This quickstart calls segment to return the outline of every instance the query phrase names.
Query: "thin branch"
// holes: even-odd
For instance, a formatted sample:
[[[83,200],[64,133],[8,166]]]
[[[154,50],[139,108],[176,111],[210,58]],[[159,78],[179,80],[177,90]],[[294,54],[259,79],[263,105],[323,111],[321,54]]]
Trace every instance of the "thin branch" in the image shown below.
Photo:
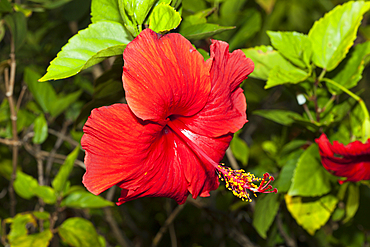
[[[288,235],[284,229],[281,217],[279,212],[276,217],[276,222],[278,229],[278,230],[280,234],[284,239],[288,247],[297,247],[296,241]]]
[[[132,245],[125,235],[120,229],[116,221],[113,216],[111,207],[107,207],[103,209],[105,215],[105,219],[109,225],[116,239],[121,247],[128,247],[132,246]],[[107,200],[112,201],[116,187],[114,186],[108,190],[108,192],[106,198]]]
[[[63,123],[62,129],[59,135],[57,135],[58,138],[54,146],[49,155],[47,160],[45,173],[46,175],[46,184],[49,184],[51,168],[57,151],[62,144],[64,139],[63,137],[64,137],[67,131],[67,129],[71,122],[67,121]]]
[[[10,78],[9,75],[9,70],[5,68],[5,83],[7,91],[6,92],[6,96],[8,100],[10,111],[10,117],[12,124],[12,137],[14,142],[18,142],[17,123],[17,113],[15,107],[13,96],[13,93],[15,81],[15,75],[16,67],[15,52],[14,37],[11,37],[10,50]],[[16,173],[18,160],[18,149],[19,149],[18,145],[13,145],[12,156],[12,172],[10,181],[9,185],[10,207],[10,213],[12,217],[15,215],[15,211],[16,201],[13,185],[16,177]]]
[[[164,234],[167,230],[170,224],[174,221],[177,216],[182,210],[184,207],[186,203],[185,204],[179,205],[175,208],[166,220],[164,224],[160,229],[154,238],[152,243],[152,247],[158,246],[158,245]]]
[[[79,144],[78,142],[71,138],[60,133],[59,132],[52,129],[48,129],[48,133],[49,133],[58,137],[59,138],[60,138],[65,141],[69,142],[70,144],[74,146],[78,146]]]
[[[22,89],[17,101],[16,108],[16,112],[18,112],[20,108],[21,103],[26,91],[27,87],[26,85],[23,85]]]
[[[17,141],[10,139],[6,139],[0,138],[0,143],[11,146],[16,146],[14,145],[19,146],[23,145],[22,144],[22,142],[21,141]]]
[[[177,240],[175,228],[173,222],[169,225],[169,231],[171,242],[171,246],[173,247],[177,247]],[[166,207],[167,215],[168,217],[171,213],[171,199],[166,199]]]
[[[232,169],[237,170],[241,169],[240,168],[235,157],[234,156],[229,146],[228,149],[226,151],[226,155],[229,161],[232,168]]]

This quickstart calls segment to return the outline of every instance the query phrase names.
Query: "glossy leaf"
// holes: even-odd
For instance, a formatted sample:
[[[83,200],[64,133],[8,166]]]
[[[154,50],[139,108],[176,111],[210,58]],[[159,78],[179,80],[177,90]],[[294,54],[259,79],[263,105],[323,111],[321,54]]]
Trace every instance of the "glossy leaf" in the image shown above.
[[[273,110],[259,110],[253,111],[253,114],[260,116],[275,122],[283,125],[288,126],[292,125],[294,123],[295,119],[299,119],[302,118],[301,115],[295,112],[284,110],[275,109]]]
[[[245,141],[237,136],[236,137],[235,135],[230,144],[230,147],[234,156],[238,160],[245,166],[247,165],[249,156],[249,148]]]
[[[267,238],[267,234],[266,234],[274,220],[279,208],[278,194],[269,194],[259,198],[256,203],[255,208],[253,223],[252,223],[254,227],[260,236],[265,239]]]
[[[173,7],[168,4],[161,3],[155,7],[154,8],[150,16],[149,23],[149,28],[158,33],[163,33],[171,30],[179,26],[179,25],[181,21],[181,16]]]
[[[279,85],[290,83],[292,84],[296,84],[303,81],[307,78],[308,78],[309,74],[303,70],[300,69],[295,67],[290,69],[285,69],[279,66],[275,66],[270,72],[266,83],[265,88],[266,89]]]
[[[301,225],[309,234],[314,235],[316,231],[322,227],[329,219],[336,206],[338,200],[334,195],[329,195],[322,197],[318,200],[314,201],[304,202],[302,197],[293,197],[287,194],[285,197],[285,201],[288,209],[299,225]]]
[[[345,57],[356,38],[357,31],[362,19],[364,13],[366,13],[370,8],[370,2],[358,1],[351,1],[339,6],[335,7],[332,11],[328,12],[324,17],[314,23],[314,24],[308,35],[313,45],[313,55],[312,60],[318,67],[323,68],[329,71],[333,70]]]
[[[331,187],[330,185],[329,174],[323,167],[321,163],[317,144],[313,144],[306,149],[299,159],[294,174],[292,181],[292,184],[288,192],[289,196],[303,196],[312,197],[324,195],[330,191]]]
[[[302,34],[297,32],[278,32],[268,31],[267,33],[271,40],[272,45],[274,46],[277,51],[287,59],[294,64],[302,68],[310,67],[310,61],[312,53],[312,47],[311,42],[307,35]]]
[[[130,19],[134,19],[137,24],[139,25],[143,24],[149,12],[157,0],[122,0],[124,9],[126,13],[130,18]]]
[[[275,183],[274,181],[274,187],[278,188],[279,193],[283,193],[288,192],[291,186],[292,180],[299,158],[302,154],[303,150],[300,149],[288,155],[287,156],[285,160],[284,165],[281,170],[278,177],[277,178]]]
[[[110,21],[117,22],[123,24],[123,20],[120,13],[119,9],[118,2],[117,0],[92,0],[91,5],[91,23],[95,23],[99,21]]]
[[[44,114],[40,114],[35,120],[34,123],[34,133],[35,133],[32,139],[33,143],[38,144],[39,144],[43,143],[46,139],[48,135],[48,125],[46,120],[44,116]]]
[[[71,193],[62,201],[61,206],[64,206],[74,208],[100,208],[109,206],[113,206],[114,204],[113,202],[105,200],[105,199],[99,196],[97,196],[86,191],[76,191]]]
[[[101,21],[89,25],[89,27],[81,31],[70,39],[68,43],[64,46],[55,59],[50,64],[47,70],[47,72],[39,81],[55,80],[70,77],[91,66],[102,61],[109,56],[118,55],[122,55],[125,45],[131,41],[132,37],[128,34],[120,23],[109,21]]]
[[[228,26],[219,26],[218,24],[206,23],[201,23],[203,24],[198,24],[189,26],[183,29],[182,28],[181,34],[188,39],[195,40],[204,39],[212,36],[227,30],[230,30],[236,27]]]
[[[15,49],[17,50],[21,47],[24,42],[26,38],[27,30],[27,26],[26,19],[25,15],[21,12],[15,12],[10,14],[9,14],[4,17],[4,20],[11,32],[12,36],[14,40]]]
[[[351,183],[349,185],[348,191],[348,195],[345,208],[346,216],[344,220],[343,218],[343,223],[345,223],[347,222],[354,217],[358,209],[360,202],[360,195],[359,186],[355,184]]]
[[[348,89],[355,87],[360,80],[361,80],[363,71],[365,66],[365,61],[368,57],[370,53],[370,41],[364,43],[356,45],[353,50],[350,57],[343,67],[339,71],[332,79],[334,81]],[[342,91],[340,89],[332,85],[333,84],[326,83],[326,85],[332,94],[338,94]]]
[[[99,241],[98,235],[94,227],[91,222],[85,219],[77,217],[73,217],[75,218],[70,218],[64,221],[58,229],[58,234],[68,245],[76,247],[87,247],[94,246],[98,247],[102,246]]]
[[[80,147],[78,145],[67,157],[63,164],[60,168],[58,173],[52,182],[52,187],[56,190],[54,191],[59,192],[63,191],[64,188],[69,175],[73,168],[74,163],[77,158],[79,151]]]
[[[270,72],[275,66],[278,66],[282,69],[288,71],[296,69],[293,65],[284,58],[280,53],[276,51],[270,46],[260,46],[252,48],[246,49],[242,49],[242,50],[248,58],[252,59],[255,65],[255,69],[249,76],[258,79],[267,80],[269,76]]]

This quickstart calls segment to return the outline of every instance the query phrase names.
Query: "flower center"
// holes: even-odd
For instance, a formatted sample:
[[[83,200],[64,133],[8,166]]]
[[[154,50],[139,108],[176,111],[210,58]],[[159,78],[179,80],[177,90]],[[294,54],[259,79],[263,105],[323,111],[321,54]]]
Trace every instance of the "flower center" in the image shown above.
[[[256,196],[255,192],[266,193],[277,193],[277,189],[272,187],[269,183],[275,179],[267,173],[264,174],[263,178],[259,178],[250,173],[245,172],[243,169],[237,170],[232,170],[231,168],[223,166],[223,164],[218,164],[207,155],[189,136],[190,131],[186,127],[181,121],[173,121],[169,120],[166,125],[192,149],[201,160],[205,160],[209,162],[214,168],[220,179],[226,183],[226,188],[232,191],[234,195],[244,200],[251,201],[248,191],[250,191]],[[255,182],[260,182],[259,186],[253,183]]]

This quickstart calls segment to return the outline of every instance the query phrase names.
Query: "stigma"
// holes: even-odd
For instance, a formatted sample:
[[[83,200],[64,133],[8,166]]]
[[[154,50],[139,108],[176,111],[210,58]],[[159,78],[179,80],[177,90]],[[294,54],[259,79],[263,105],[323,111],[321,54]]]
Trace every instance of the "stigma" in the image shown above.
[[[277,193],[277,189],[272,187],[269,183],[275,180],[268,172],[264,174],[263,178],[256,177],[255,175],[250,173],[251,172],[246,172],[242,169],[238,170],[232,170],[231,168],[220,165],[218,165],[216,170],[218,175],[220,179],[226,183],[226,188],[230,190],[237,197],[245,201],[252,202],[248,191],[251,191],[256,198],[256,192],[263,193]],[[259,187],[254,183],[259,183]]]

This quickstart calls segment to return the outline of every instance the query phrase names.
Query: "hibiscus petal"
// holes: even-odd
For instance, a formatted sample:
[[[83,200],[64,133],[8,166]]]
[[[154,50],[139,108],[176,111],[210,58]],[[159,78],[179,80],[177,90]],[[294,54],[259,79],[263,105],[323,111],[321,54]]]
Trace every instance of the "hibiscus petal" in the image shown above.
[[[161,36],[148,28],[140,33],[134,40],[127,45],[123,55],[125,62],[122,79],[124,88],[126,92],[126,99],[130,108],[136,116],[144,120],[152,120],[165,119],[173,114],[187,116],[193,115],[200,111],[206,103],[211,89],[211,83],[209,75],[210,62],[205,62],[202,56],[191,44],[191,43],[179,34],[169,34]]]
[[[116,104],[111,106],[98,108],[93,110],[83,129],[84,133],[81,141],[82,147],[86,152],[85,158],[86,172],[83,178],[83,183],[88,190],[93,193],[98,194],[118,183],[124,181],[134,189],[141,185],[136,181],[146,172],[141,165],[146,159],[147,155],[147,151],[160,132],[164,128],[160,124],[146,123],[135,117],[126,104]]]
[[[183,120],[188,128],[197,133],[204,135],[215,137],[238,131],[247,122],[246,117],[246,100],[242,89],[238,87],[254,69],[254,63],[250,59],[245,57],[244,53],[239,49],[230,54],[228,50],[229,46],[225,42],[213,40],[211,47],[211,59],[213,59],[212,67],[210,72],[212,85],[210,96],[204,108],[198,114]]]
[[[322,134],[316,141],[319,146],[319,149],[322,163],[325,168],[332,173],[337,176],[346,177],[347,181],[351,181],[356,182],[362,180],[366,180],[370,179],[370,143],[368,142],[364,144],[358,141],[353,142],[347,145],[344,145],[334,140],[333,145],[332,145],[325,134]]]

